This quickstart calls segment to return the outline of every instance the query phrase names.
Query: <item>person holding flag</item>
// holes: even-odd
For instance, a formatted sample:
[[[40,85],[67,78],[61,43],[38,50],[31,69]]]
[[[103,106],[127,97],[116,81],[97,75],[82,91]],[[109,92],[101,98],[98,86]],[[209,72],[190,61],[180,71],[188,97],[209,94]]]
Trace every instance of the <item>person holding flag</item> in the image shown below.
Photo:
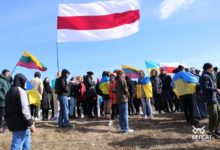
[[[142,103],[144,115],[144,119],[148,119],[148,116],[151,120],[152,119],[154,118],[152,114],[152,110],[151,103],[150,99],[153,97],[153,91],[151,82],[150,78],[145,76],[145,74],[143,70],[140,70],[140,78],[138,79],[137,88],[137,98],[140,98]]]

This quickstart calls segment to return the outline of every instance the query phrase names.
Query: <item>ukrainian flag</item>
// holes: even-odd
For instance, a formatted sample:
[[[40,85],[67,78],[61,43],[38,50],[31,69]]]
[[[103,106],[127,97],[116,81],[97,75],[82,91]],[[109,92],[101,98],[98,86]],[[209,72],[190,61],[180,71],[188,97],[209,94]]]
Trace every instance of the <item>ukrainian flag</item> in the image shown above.
[[[102,92],[102,94],[108,95],[109,93],[108,87],[109,85],[109,77],[105,76],[103,76],[101,80],[100,85],[99,87]]]
[[[155,69],[155,71],[156,69],[159,75],[160,72],[160,65],[158,63],[151,61],[145,61],[145,63],[148,75],[150,76],[151,70]]]
[[[173,78],[173,82],[172,80],[171,87],[172,85],[173,89],[177,96],[182,96],[188,94],[194,94],[196,91],[196,84],[197,86],[199,82],[199,78],[196,76],[188,72],[181,71],[177,73],[176,73]]]
[[[27,93],[30,105],[34,105],[38,107],[41,105],[41,96],[39,92],[37,90],[33,89],[32,90],[28,90]]]
[[[152,86],[151,82],[149,77],[145,77],[144,79],[139,78],[138,80],[137,89],[137,98],[141,98],[140,99],[143,97],[147,97],[145,98],[149,99],[153,97]],[[146,95],[141,95],[144,94]]]

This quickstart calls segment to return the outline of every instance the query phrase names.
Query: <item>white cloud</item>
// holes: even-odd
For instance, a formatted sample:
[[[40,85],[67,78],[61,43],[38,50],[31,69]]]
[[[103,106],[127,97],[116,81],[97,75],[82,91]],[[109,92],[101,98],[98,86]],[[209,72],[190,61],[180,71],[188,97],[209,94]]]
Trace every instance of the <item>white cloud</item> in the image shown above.
[[[178,11],[179,10],[184,8],[193,3],[196,0],[163,0],[160,5],[159,14],[160,19],[163,20],[168,18]]]

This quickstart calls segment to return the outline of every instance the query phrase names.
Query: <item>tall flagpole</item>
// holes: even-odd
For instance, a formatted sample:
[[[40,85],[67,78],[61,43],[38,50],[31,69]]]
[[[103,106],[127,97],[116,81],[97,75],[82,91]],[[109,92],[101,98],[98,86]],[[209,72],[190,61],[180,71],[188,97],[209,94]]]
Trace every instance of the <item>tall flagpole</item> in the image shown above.
[[[58,42],[56,42],[56,47],[57,59],[57,65],[58,73],[60,71],[59,64],[59,51]]]

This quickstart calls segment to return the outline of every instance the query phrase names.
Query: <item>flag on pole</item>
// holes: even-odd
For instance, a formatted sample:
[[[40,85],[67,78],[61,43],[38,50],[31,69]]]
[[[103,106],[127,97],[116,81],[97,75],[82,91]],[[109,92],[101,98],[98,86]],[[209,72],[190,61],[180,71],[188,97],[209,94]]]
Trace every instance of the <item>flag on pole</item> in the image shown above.
[[[86,42],[107,40],[114,39],[118,39],[138,32],[139,21],[140,17],[139,4],[138,0],[121,0],[119,1],[106,1],[96,2],[85,4],[61,4],[59,5],[57,25],[57,42]]]
[[[145,61],[145,63],[148,75],[150,76],[151,70],[155,69],[155,71],[156,69],[159,74],[160,72],[160,65],[157,63],[153,61]]]
[[[125,65],[122,65],[122,69],[123,69],[126,75],[127,76],[131,78],[139,78],[140,77],[139,72],[139,70],[133,67]]]
[[[46,71],[47,69],[37,58],[30,53],[26,51],[25,51],[22,56],[18,62],[16,66],[19,66],[31,69],[37,69],[41,71]]]

